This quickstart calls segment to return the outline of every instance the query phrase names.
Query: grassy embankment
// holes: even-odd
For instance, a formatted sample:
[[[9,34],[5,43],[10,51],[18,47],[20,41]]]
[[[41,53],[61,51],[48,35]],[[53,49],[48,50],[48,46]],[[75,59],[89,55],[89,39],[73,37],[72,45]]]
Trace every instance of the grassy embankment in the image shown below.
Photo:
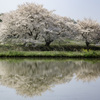
[[[28,46],[30,47],[25,47],[22,45],[0,45],[0,57],[44,57],[51,58],[49,57],[54,58],[55,56],[55,58],[59,57],[57,58],[61,57],[59,58],[63,57],[68,58],[100,58],[100,46],[95,46],[91,45],[90,47],[90,51],[89,52],[86,50],[86,46],[84,45],[72,45],[68,44],[70,45],[52,45],[49,47],[47,47],[43,45],[41,45],[34,47]]]
[[[83,52],[85,51],[81,52],[75,52],[67,51],[69,52],[63,51],[7,51],[9,52],[5,51],[7,52],[0,52],[0,57],[60,57],[75,58],[100,58],[100,51],[95,51]]]

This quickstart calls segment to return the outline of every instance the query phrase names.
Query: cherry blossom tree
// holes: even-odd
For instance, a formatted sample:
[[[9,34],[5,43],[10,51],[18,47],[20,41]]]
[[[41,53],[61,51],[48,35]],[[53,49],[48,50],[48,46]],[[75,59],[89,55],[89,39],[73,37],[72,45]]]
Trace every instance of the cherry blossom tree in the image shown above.
[[[88,50],[89,50],[89,47],[90,43],[98,43],[100,40],[100,24],[98,22],[91,19],[85,19],[82,21],[78,21],[79,26],[79,30],[81,34],[79,36],[81,35],[81,40],[82,38],[85,42]]]
[[[46,46],[49,46],[51,42],[52,42],[56,39],[60,37],[61,35],[67,33],[65,34],[70,34],[71,29],[68,24],[68,22],[69,18],[62,17],[57,15],[52,12],[54,11],[49,11],[41,6],[43,5],[39,5],[32,3],[25,3],[27,4],[19,5],[17,10],[9,12],[10,13],[5,13],[2,17],[3,22],[2,23],[2,27],[0,28],[1,32],[0,37],[1,35],[1,41],[14,40],[26,43],[28,41],[34,42],[35,41],[41,41],[41,39],[44,40]]]

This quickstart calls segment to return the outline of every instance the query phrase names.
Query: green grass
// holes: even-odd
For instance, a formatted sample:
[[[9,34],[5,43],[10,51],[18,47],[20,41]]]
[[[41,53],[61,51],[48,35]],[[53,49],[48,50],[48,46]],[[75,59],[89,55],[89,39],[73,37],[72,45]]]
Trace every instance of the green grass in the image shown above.
[[[100,51],[94,51],[90,50],[89,52],[85,51],[78,52],[74,52],[68,51],[70,52],[64,51],[10,51],[6,52],[8,51],[2,52],[0,52],[0,57],[61,57],[76,58],[92,58],[90,57],[95,58],[100,58]]]

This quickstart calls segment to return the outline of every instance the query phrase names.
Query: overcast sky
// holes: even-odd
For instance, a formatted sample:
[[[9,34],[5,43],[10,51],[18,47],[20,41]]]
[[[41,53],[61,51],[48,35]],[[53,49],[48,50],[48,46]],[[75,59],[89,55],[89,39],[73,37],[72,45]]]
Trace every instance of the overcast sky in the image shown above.
[[[0,0],[0,13],[9,12],[9,11],[17,9],[17,6],[20,4],[22,4],[26,2],[31,2],[40,4],[45,5],[43,6],[49,10],[56,10],[55,13],[60,15],[62,16],[66,16],[76,20],[79,19],[87,18],[91,18],[100,22],[100,0]]]

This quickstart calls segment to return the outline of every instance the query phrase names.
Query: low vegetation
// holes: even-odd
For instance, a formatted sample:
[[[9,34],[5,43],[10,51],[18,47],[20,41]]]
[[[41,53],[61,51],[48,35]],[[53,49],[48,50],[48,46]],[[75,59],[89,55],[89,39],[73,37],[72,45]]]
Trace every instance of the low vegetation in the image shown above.
[[[31,51],[30,52],[28,51],[10,51],[6,52],[0,52],[0,57],[62,57],[73,58],[77,58],[75,57],[79,58],[83,58],[81,57],[85,58],[89,58],[92,57],[96,58],[100,58],[100,51],[93,51],[87,52],[89,51],[74,52],[68,51],[70,52],[58,51],[33,51],[35,52]]]
[[[4,45],[0,45],[0,52],[7,51],[78,51],[76,52],[80,51],[85,50],[87,49],[84,43],[83,45],[80,44],[63,44],[61,45],[57,44],[53,44],[49,46],[50,47],[43,45],[45,44],[34,46],[30,45],[30,44],[26,47],[21,44],[16,45],[12,45],[6,44]],[[90,45],[89,50],[98,51],[100,50],[100,46]]]

